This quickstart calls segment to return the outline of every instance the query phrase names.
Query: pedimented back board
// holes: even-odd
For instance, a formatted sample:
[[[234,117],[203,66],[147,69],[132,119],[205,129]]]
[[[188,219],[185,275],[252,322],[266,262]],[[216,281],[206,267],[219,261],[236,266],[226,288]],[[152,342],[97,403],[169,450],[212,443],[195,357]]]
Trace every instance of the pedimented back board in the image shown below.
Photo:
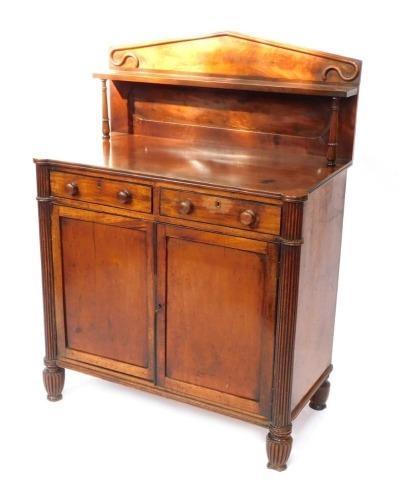
[[[261,78],[284,81],[327,83],[348,83],[359,84],[361,65],[361,61],[321,52],[255,38],[240,34],[227,32],[197,38],[160,42],[143,45],[128,45],[113,47],[110,52],[109,61],[109,69],[128,71],[136,69],[151,70],[174,71]]]
[[[103,80],[103,127],[104,137],[109,137],[106,80],[110,81],[111,132],[168,137],[186,137],[190,140],[223,141],[251,148],[283,148],[298,153],[326,156],[328,166],[334,166],[339,158],[352,161],[358,91],[362,64],[359,60],[260,39],[236,33],[225,32],[201,37],[112,47],[109,54],[109,71],[93,75]]]

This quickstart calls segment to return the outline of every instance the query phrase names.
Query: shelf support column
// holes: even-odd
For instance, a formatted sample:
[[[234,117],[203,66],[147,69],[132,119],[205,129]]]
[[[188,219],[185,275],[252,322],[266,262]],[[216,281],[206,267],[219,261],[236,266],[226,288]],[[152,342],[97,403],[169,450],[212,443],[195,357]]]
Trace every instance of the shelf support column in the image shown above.
[[[110,127],[109,118],[108,103],[107,90],[106,79],[102,79],[101,81],[102,85],[102,131],[103,139],[106,140],[110,139]]]
[[[331,113],[330,124],[328,145],[327,156],[327,166],[331,167],[336,165],[337,151],[337,147],[338,123],[339,107],[340,99],[337,97],[333,97],[331,105]]]

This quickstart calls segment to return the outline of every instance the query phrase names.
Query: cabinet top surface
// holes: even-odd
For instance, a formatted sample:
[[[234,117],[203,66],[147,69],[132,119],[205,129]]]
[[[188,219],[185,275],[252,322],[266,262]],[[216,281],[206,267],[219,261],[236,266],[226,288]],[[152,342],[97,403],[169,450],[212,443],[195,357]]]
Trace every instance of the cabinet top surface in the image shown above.
[[[224,145],[213,145],[187,142],[182,140],[130,135],[114,133],[109,141],[99,141],[91,147],[86,143],[85,148],[77,147],[76,153],[70,143],[64,152],[60,150],[57,154],[44,157],[36,157],[34,162],[49,164],[62,168],[74,168],[126,174],[150,180],[165,181],[181,184],[190,184],[211,188],[219,188],[236,192],[244,192],[286,199],[305,199],[309,193],[341,170],[349,166],[349,162],[339,161],[335,167],[327,167],[325,158],[280,151],[262,150],[232,147]]]

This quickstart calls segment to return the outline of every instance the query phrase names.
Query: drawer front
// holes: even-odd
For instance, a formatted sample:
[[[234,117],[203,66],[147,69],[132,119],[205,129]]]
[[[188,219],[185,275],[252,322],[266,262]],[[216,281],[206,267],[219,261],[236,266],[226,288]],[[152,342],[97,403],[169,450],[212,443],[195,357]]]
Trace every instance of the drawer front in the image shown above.
[[[106,205],[148,213],[152,213],[152,190],[150,186],[133,183],[122,180],[111,180],[98,177],[94,177],[82,175],[78,175],[55,171],[50,173],[51,193],[53,196]]]
[[[280,229],[281,209],[279,206],[244,200],[203,194],[187,191],[183,191],[164,189],[161,192],[160,209],[160,215],[196,221],[249,230],[276,235],[280,235]]]

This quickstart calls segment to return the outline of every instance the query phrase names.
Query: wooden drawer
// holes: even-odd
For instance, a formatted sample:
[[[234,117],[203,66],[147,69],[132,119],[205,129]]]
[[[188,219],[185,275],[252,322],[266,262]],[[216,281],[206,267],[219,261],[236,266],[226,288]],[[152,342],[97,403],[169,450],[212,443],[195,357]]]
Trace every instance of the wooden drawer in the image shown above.
[[[50,173],[51,195],[53,196],[106,205],[148,213],[152,213],[152,190],[150,186],[143,185],[122,180],[112,180],[96,177],[82,175],[78,175],[62,172],[55,171]]]
[[[281,208],[279,206],[239,199],[209,195],[186,191],[182,191],[166,189],[162,189],[160,203],[160,215],[202,222],[243,229],[247,229],[263,233],[267,233],[279,235],[280,231]]]

